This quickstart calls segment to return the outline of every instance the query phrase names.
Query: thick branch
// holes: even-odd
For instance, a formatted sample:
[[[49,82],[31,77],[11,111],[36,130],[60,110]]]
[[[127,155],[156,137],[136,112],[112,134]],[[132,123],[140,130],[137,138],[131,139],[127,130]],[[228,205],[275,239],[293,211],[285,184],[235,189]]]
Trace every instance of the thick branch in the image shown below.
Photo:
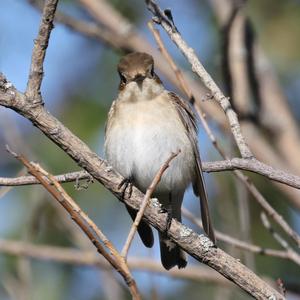
[[[90,150],[86,144],[85,144],[40,105],[36,106],[30,105],[24,95],[20,93],[2,76],[0,79],[0,104],[15,110],[29,120],[47,136],[69,155],[79,166],[85,169],[98,181],[102,184],[121,200],[123,195],[119,189],[119,185],[123,179],[120,175],[116,172],[103,160]],[[170,228],[168,232],[171,239],[196,259],[208,265],[230,280],[234,282],[247,292],[258,299],[266,299],[270,298],[279,299],[284,299],[279,293],[268,285],[251,271],[235,259],[220,249],[216,248],[210,240],[203,235],[198,235],[190,229],[173,219]],[[164,231],[167,224],[167,216],[161,213],[160,204],[153,198],[151,202],[146,209],[144,214],[146,221],[160,231]],[[131,197],[126,193],[123,200],[131,207],[138,210],[144,195],[137,189],[133,186]]]
[[[174,71],[177,77],[179,82],[181,82],[182,88],[190,100],[194,105],[203,126],[208,136],[211,140],[214,146],[222,157],[229,160],[224,151],[220,146],[217,140],[214,136],[200,108],[195,104],[193,95],[185,81],[182,74],[169,54],[162,41],[159,32],[155,29],[151,22],[149,22],[148,25],[154,36],[159,46],[159,48]],[[253,184],[250,179],[246,176],[239,170],[234,170],[233,173],[239,180],[243,182],[248,190],[254,198],[259,203],[269,216],[271,216],[292,239],[300,246],[300,238],[298,235],[288,224],[273,208],[266,200]],[[250,159],[246,159],[246,162],[253,162],[258,161],[254,158]],[[169,16],[170,23],[174,28],[176,30],[173,20]]]
[[[175,86],[180,88],[179,81],[175,78],[174,73],[164,62],[161,56],[137,31],[137,28],[131,23],[127,22],[132,30],[125,35],[122,27],[120,26],[118,20],[122,17],[122,22],[127,20],[118,13],[117,15],[115,10],[113,14],[107,13],[113,8],[106,10],[108,2],[104,1],[91,0],[89,1],[80,1],[83,5],[96,19],[101,26],[94,23],[76,19],[58,12],[56,14],[58,21],[64,24],[69,28],[92,38],[95,38],[111,47],[117,51],[141,51],[153,54],[156,66],[165,77]],[[261,135],[256,127],[252,124],[244,123],[242,127],[243,132],[249,137],[248,142],[256,155],[259,159],[279,168],[285,168],[283,161],[274,151],[273,147],[269,145]],[[201,104],[201,109],[208,115],[212,117],[219,125],[223,130],[227,130],[227,124],[219,108],[213,103],[206,103],[201,101],[204,90],[189,74],[185,74],[188,83],[194,95],[197,109]],[[288,195],[288,200],[299,209],[300,208],[299,197],[299,191],[291,189],[284,185],[278,184],[274,182],[275,186]],[[215,8],[220,8],[221,13],[226,12],[227,8],[223,3],[225,1],[219,0]],[[27,0],[39,6],[40,0]],[[109,20],[100,18],[103,15],[111,15]],[[110,24],[112,22],[118,25],[113,27],[115,30],[107,29],[112,28]],[[95,9],[102,12],[101,16],[99,14],[94,13]],[[97,7],[87,4],[97,2]],[[263,71],[266,68],[262,67]],[[272,108],[272,104],[269,108]]]
[[[290,260],[300,266],[300,256],[292,249],[287,249],[283,251],[274,249],[266,248],[240,240],[217,230],[214,230],[218,241],[222,241],[230,245],[243,250],[257,254],[270,256]],[[184,216],[200,228],[203,229],[202,223],[200,219],[196,218],[191,212],[184,208],[182,210],[183,216]]]

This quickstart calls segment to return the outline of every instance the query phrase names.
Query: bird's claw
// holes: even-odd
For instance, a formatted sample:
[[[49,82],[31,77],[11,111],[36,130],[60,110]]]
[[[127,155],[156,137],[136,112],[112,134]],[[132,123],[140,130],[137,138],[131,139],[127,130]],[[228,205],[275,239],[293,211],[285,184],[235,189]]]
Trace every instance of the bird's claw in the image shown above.
[[[162,206],[159,212],[160,213],[165,213],[167,214],[166,227],[164,231],[164,232],[167,237],[168,233],[168,232],[171,226],[173,216],[172,215],[172,211],[171,207],[170,209],[163,207]]]
[[[121,196],[123,200],[125,197],[126,190],[128,189],[128,197],[130,198],[132,194],[132,186],[133,188],[132,179],[130,178],[124,178],[120,183],[118,186],[119,191],[121,189],[122,189]]]

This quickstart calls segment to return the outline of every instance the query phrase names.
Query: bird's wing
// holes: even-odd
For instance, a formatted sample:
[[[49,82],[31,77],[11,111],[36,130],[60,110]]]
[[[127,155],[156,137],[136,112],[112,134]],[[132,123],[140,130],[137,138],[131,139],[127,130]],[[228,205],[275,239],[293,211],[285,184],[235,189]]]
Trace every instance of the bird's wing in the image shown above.
[[[200,197],[201,213],[203,226],[204,230],[210,238],[215,244],[215,240],[216,241],[212,224],[210,217],[209,210],[207,194],[202,171],[201,159],[200,158],[197,141],[197,129],[196,118],[188,103],[178,97],[175,93],[169,92],[169,95],[177,111],[186,130],[187,135],[192,145],[195,159],[196,163],[196,171],[195,169],[196,176],[195,180],[193,184],[194,193]]]
[[[112,119],[114,118],[112,118],[116,111],[116,104],[117,100],[114,100],[112,103],[112,104],[108,113],[108,115],[105,125],[105,136],[106,138],[107,131],[111,124],[110,124]]]

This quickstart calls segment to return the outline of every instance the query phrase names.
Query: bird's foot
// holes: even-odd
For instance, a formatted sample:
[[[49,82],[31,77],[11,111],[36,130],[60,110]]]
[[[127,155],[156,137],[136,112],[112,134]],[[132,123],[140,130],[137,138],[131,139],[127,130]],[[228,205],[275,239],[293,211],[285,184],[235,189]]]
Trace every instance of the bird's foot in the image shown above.
[[[123,200],[125,197],[125,195],[128,188],[128,197],[130,198],[132,194],[132,186],[133,188],[132,179],[130,178],[124,178],[118,186],[118,190],[119,189],[123,190],[121,192],[121,196]]]
[[[171,226],[172,219],[173,217],[172,212],[172,208],[167,209],[169,208],[162,207],[160,211],[160,213],[165,213],[167,214],[166,227],[164,231],[164,233],[167,237],[168,236],[168,232]]]

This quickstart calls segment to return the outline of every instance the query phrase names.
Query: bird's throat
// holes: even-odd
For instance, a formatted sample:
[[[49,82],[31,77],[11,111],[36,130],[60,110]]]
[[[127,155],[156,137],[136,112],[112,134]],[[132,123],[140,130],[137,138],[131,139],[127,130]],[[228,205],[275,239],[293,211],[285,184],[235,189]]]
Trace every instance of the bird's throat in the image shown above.
[[[122,101],[134,102],[141,101],[149,101],[155,98],[161,94],[164,90],[163,86],[159,83],[153,79],[147,78],[146,77],[143,81],[135,82],[130,82],[120,91],[118,99]]]

